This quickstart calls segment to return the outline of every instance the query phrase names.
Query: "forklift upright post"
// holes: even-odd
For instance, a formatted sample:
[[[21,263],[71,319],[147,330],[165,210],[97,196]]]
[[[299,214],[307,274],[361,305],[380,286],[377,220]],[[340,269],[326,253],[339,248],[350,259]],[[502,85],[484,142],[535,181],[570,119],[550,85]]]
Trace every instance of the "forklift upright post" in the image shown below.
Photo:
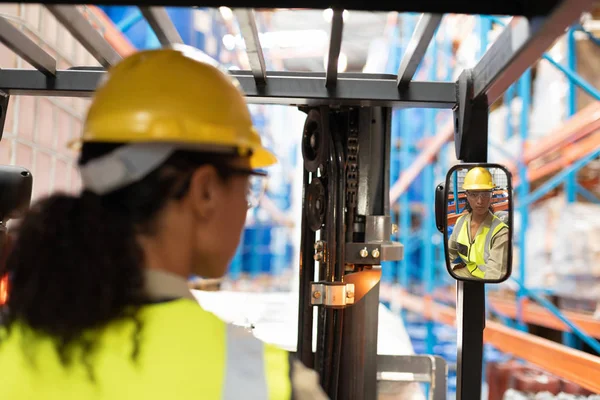
[[[477,400],[481,398],[483,357],[483,334],[485,327],[485,284],[478,282],[457,281],[457,300],[456,304],[457,334],[457,378],[456,393],[457,399],[469,399]],[[454,111],[455,125],[455,145],[456,155],[459,160],[469,163],[487,162],[488,152],[488,100],[485,94],[473,99],[473,75],[472,70],[465,70],[458,79],[458,99],[457,106]]]
[[[377,398],[377,359],[380,285],[378,279],[359,301],[345,310],[345,319],[342,344],[343,348],[340,371],[339,398],[351,400],[365,400]],[[383,107],[371,107],[358,109],[358,196],[356,200],[356,214],[371,219],[376,218],[383,221],[388,220],[390,215],[389,196],[389,176],[391,125],[391,109]],[[364,237],[354,237],[352,241],[359,240],[369,244],[385,236],[382,232],[372,229],[369,221],[365,221]],[[369,278],[356,276],[355,277],[364,280]],[[349,274],[348,279],[354,274],[360,274],[364,272]],[[380,265],[372,268],[380,269]],[[379,228],[385,230],[384,225]]]

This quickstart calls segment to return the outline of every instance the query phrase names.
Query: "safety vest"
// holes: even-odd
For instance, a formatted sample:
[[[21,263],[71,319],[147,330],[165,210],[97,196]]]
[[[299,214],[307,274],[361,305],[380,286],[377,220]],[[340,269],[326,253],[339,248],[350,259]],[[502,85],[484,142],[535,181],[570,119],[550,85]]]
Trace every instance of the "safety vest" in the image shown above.
[[[458,232],[457,241],[458,254],[466,265],[469,272],[474,276],[481,279],[485,277],[485,272],[491,246],[491,240],[501,229],[508,226],[502,220],[492,215],[492,221],[490,225],[482,224],[474,240],[470,240],[469,233],[469,224],[465,223],[466,219],[466,215],[459,218],[454,229]]]
[[[78,356],[67,368],[61,364],[53,343],[46,335],[32,335],[22,332],[23,325],[14,323],[8,337],[5,330],[0,329],[0,400],[43,399],[47,400],[70,399],[153,400],[180,399],[233,400],[243,399],[282,400],[292,398],[291,371],[291,360],[288,352],[260,341],[243,328],[225,323],[212,314],[200,308],[197,303],[187,298],[143,306],[137,319],[143,324],[140,334],[136,335],[136,323],[128,320],[113,322],[99,334],[97,350],[90,354],[88,363],[82,362]],[[135,336],[139,337],[139,353],[137,361],[132,359]],[[87,363],[91,370],[85,368]]]

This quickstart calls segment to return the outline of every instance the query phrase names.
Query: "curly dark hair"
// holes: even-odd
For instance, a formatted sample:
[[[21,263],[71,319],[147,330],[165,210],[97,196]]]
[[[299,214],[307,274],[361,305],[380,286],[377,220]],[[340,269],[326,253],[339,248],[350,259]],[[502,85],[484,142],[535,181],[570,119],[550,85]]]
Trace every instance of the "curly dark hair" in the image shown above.
[[[8,334],[16,321],[22,322],[28,334],[43,333],[55,339],[58,353],[64,365],[71,364],[74,346],[83,347],[83,360],[94,349],[95,339],[89,332],[98,331],[112,321],[124,318],[132,319],[135,323],[133,359],[140,350],[137,338],[143,327],[136,316],[140,307],[145,303],[143,270],[144,254],[136,239],[137,234],[154,234],[156,216],[169,199],[184,197],[193,170],[204,164],[214,164],[223,180],[229,177],[225,164],[232,156],[183,151],[177,151],[163,164],[140,181],[102,196],[85,191],[80,195],[55,194],[40,201],[31,208],[19,225],[17,238],[0,276],[8,274],[10,281],[10,291],[7,303],[0,310],[0,318]],[[87,143],[83,145],[79,165],[84,164],[115,149],[123,144]]]

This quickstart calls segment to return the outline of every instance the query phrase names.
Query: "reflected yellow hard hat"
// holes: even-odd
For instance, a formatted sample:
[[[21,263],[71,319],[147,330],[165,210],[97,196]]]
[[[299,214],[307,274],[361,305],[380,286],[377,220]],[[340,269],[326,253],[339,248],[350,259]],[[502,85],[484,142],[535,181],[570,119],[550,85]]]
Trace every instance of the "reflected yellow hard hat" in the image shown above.
[[[260,136],[253,126],[251,116],[237,80],[221,69],[203,53],[190,46],[180,45],[174,48],[142,51],[126,58],[109,70],[105,81],[99,85],[85,122],[81,140],[85,142],[146,143],[169,142],[206,151],[236,148],[241,156],[251,154],[252,168],[262,168],[276,163],[276,157],[262,145]]]
[[[493,190],[495,187],[491,173],[487,169],[480,167],[476,167],[469,170],[464,178],[463,187],[464,190]]]

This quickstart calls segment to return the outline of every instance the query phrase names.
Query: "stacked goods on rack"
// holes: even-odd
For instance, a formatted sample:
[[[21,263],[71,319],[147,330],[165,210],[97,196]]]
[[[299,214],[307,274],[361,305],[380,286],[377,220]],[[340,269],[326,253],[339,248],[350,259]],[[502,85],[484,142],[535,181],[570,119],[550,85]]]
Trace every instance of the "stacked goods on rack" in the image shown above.
[[[527,262],[526,281],[527,286],[532,287],[549,289],[560,295],[583,297],[592,300],[600,300],[600,205],[580,202],[568,203],[562,196],[544,201],[531,211],[526,238],[526,258]],[[514,258],[513,276],[518,276],[518,258]]]
[[[486,378],[488,385],[488,400],[530,400],[534,399],[545,400],[555,399],[566,400],[576,400],[587,399],[600,400],[600,396],[595,395],[579,386],[568,381],[562,380],[529,364],[521,363],[515,360],[510,360],[502,362],[492,362],[488,363],[486,371]]]

